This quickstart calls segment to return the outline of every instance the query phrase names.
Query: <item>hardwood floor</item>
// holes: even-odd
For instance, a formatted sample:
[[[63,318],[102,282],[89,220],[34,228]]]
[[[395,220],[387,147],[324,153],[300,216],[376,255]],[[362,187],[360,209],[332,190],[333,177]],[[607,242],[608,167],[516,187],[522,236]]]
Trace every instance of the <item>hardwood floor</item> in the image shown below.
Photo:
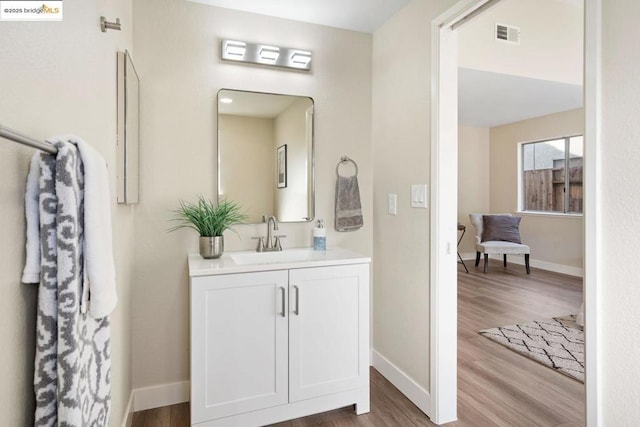
[[[132,424],[132,427],[186,427],[190,425],[190,409],[189,404],[187,401],[186,403],[162,407],[134,413]]]
[[[582,279],[533,269],[531,275],[525,275],[524,266],[511,264],[505,269],[500,261],[491,261],[489,273],[485,274],[470,261],[468,275],[459,264],[458,284],[458,421],[447,425],[456,427],[517,426],[573,427],[584,426],[584,388],[583,384],[537,363],[477,334],[479,329],[577,313],[582,300]],[[427,417],[372,367],[371,372],[371,412],[357,417],[350,407],[273,425],[281,427],[328,426],[434,426]],[[189,425],[189,403],[134,413],[132,427],[180,427]]]
[[[583,384],[514,352],[477,334],[478,330],[490,327],[501,326],[577,313],[582,301],[582,279],[535,269],[527,276],[522,265],[510,264],[504,269],[501,261],[491,261],[488,274],[482,273],[482,261],[477,269],[472,261],[467,263],[470,273],[465,274],[463,267],[459,265],[458,282],[458,411],[460,422],[452,425],[499,426],[584,426],[585,396]]]

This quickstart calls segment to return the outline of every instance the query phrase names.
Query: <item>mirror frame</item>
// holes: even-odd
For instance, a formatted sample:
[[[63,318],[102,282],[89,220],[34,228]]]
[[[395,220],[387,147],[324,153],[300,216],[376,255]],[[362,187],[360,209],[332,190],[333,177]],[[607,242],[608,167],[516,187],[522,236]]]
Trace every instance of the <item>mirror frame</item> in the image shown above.
[[[140,127],[140,110],[139,106],[140,98],[140,81],[129,52],[127,50],[117,52],[117,177],[117,204],[139,204],[139,197]],[[130,91],[135,91],[135,100],[130,97]],[[138,121],[133,128],[131,120]],[[135,120],[133,116],[132,111],[135,115]]]
[[[249,91],[240,89],[226,88],[222,88],[218,90],[216,98],[216,153],[217,169],[216,178],[217,182],[216,189],[218,200],[220,200],[221,190],[220,186],[221,182],[220,129],[220,116],[219,107],[221,92],[226,91],[242,92],[248,94],[283,96],[289,96],[309,99],[311,102],[312,113],[311,118],[311,145],[310,150],[311,156],[311,160],[310,164],[311,170],[308,174],[311,182],[308,189],[309,193],[307,197],[308,216],[304,219],[297,221],[289,221],[276,218],[278,222],[287,223],[304,223],[314,221],[316,211],[315,180],[316,177],[315,166],[316,161],[315,156],[315,100],[309,96],[268,92]],[[244,222],[244,224],[259,224],[265,222],[265,217],[259,222]]]

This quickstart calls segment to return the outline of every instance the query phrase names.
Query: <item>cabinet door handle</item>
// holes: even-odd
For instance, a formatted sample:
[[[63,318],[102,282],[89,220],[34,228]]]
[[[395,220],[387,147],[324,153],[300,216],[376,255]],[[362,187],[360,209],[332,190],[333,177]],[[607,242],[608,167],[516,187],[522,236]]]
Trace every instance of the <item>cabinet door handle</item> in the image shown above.
[[[285,292],[285,288],[284,287],[280,287],[281,293],[281,313],[280,313],[283,318],[286,317],[286,313],[285,308],[286,302],[285,298],[286,298]]]
[[[300,291],[298,286],[294,285],[295,293],[296,293],[295,302],[295,308],[294,313],[295,315],[299,315],[300,313],[300,306],[299,297]]]

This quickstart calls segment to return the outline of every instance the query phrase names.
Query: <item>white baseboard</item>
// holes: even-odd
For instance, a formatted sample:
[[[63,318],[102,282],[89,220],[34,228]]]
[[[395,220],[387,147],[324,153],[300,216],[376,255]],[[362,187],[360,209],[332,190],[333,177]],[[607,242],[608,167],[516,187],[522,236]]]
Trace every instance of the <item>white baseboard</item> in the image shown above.
[[[475,252],[470,252],[468,253],[462,253],[460,254],[463,260],[466,261],[472,260],[473,261],[475,260],[475,256],[476,256]]]
[[[133,413],[139,411],[186,402],[190,400],[190,381],[186,381],[136,389],[132,390],[127,409],[128,416],[123,420],[122,427],[130,427]],[[374,354],[374,350],[370,349],[369,365],[373,367]]]
[[[133,416],[134,408],[133,410],[134,395],[134,391],[132,390],[128,401],[124,415],[124,418],[121,425],[123,427],[131,427]]]
[[[530,266],[544,270],[577,277],[584,277],[584,272],[583,268],[575,267],[538,260],[531,258],[530,261]],[[508,256],[508,262],[520,265],[524,265],[524,256]],[[460,253],[464,261],[475,261],[476,253]],[[500,255],[491,255],[489,258],[502,261],[502,256]]]
[[[584,277],[584,273],[582,268],[553,263],[534,259],[530,259],[530,266],[544,270],[577,277]],[[508,263],[511,263],[520,265],[524,265],[524,256],[508,256]],[[502,255],[493,255],[489,258],[502,261]]]
[[[423,412],[430,417],[431,409],[431,403],[430,394],[400,369],[375,350],[372,351],[373,359],[373,367],[377,370],[398,389]]]
[[[134,412],[182,403],[190,400],[190,381],[178,382],[143,388],[133,390],[134,398]]]
[[[190,400],[190,381],[184,381],[156,386],[141,388],[132,390],[130,398],[127,407],[126,416],[122,423],[122,427],[130,427],[134,412],[182,403]],[[375,356],[373,349],[370,349],[370,366],[373,366]]]

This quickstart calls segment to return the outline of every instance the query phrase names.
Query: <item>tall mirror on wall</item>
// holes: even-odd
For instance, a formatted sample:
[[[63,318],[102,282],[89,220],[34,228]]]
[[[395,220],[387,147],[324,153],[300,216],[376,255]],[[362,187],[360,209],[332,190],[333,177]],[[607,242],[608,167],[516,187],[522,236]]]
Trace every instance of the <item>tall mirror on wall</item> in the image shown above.
[[[292,222],[311,221],[315,214],[314,178],[313,119],[313,99],[306,97],[222,89],[218,93],[218,194],[220,199],[226,199],[239,203],[248,215],[247,223],[258,223],[263,221],[263,215],[274,215],[279,222]]]

